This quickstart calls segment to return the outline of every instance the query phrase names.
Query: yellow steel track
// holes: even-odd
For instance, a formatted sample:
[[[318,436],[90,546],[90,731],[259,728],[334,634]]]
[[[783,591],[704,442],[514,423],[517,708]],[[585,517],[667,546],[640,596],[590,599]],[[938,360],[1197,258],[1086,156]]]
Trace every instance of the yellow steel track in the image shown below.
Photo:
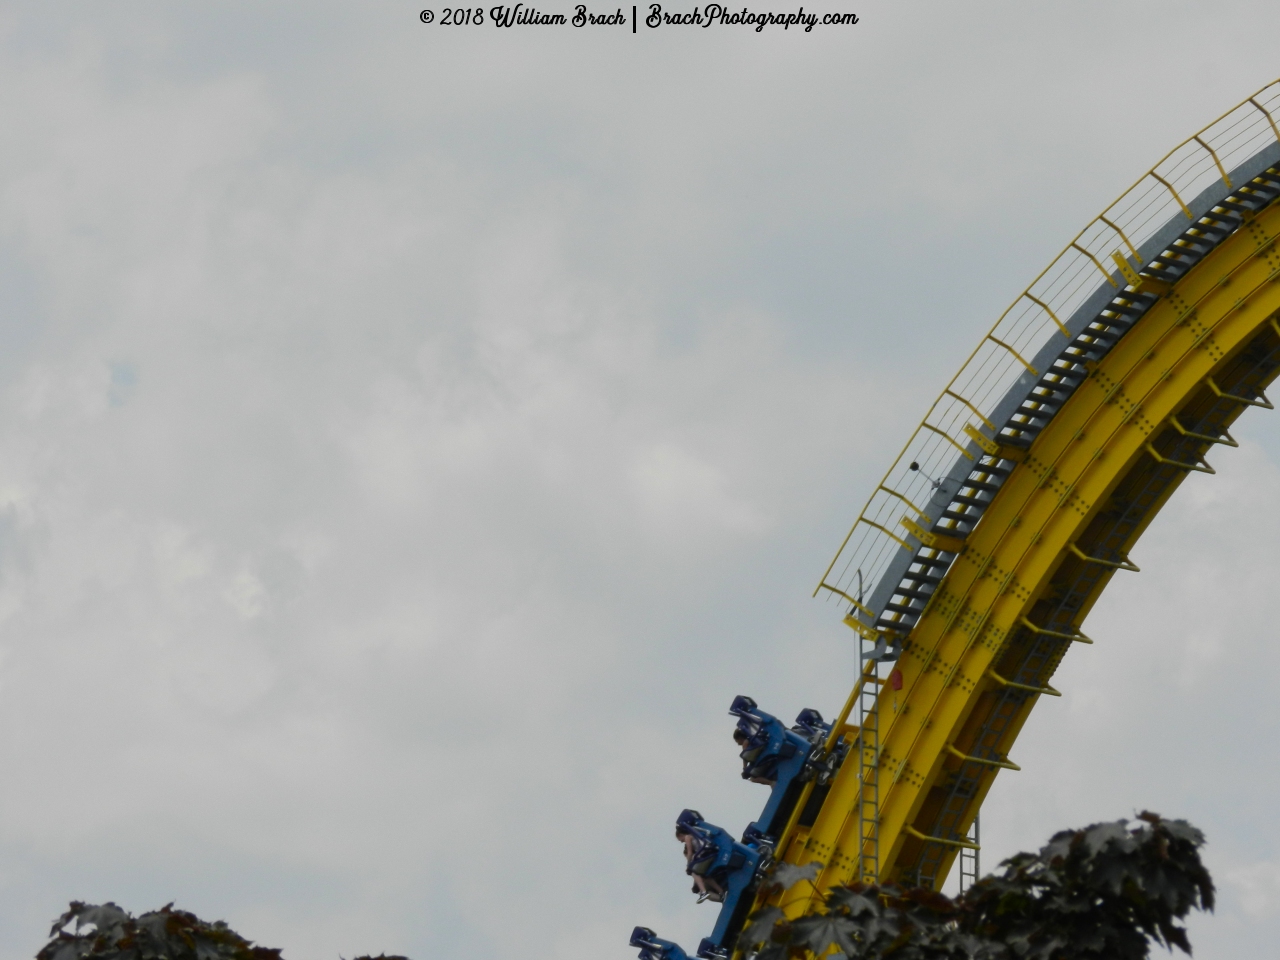
[[[1090,643],[1080,626],[1112,576],[1138,570],[1128,554],[1152,519],[1190,471],[1212,472],[1213,451],[1233,445],[1228,428],[1248,406],[1266,406],[1265,388],[1280,372],[1280,136],[1263,103],[1270,86],[1236,110],[1258,108],[1275,139],[1246,153],[1253,163],[1227,168],[1205,132],[1194,138],[1212,156],[1218,181],[1198,211],[1164,174],[1149,174],[1171,193],[1183,218],[1179,240],[1155,229],[1146,248],[1121,229],[1110,261],[1074,242],[1094,262],[1105,279],[1099,325],[1072,324],[1034,292],[1024,293],[1060,327],[1065,360],[1052,367],[992,335],[1039,383],[1003,427],[992,400],[984,405],[948,386],[964,415],[915,434],[950,451],[956,482],[940,496],[905,495],[888,475],[876,494],[901,514],[899,521],[858,518],[891,552],[863,552],[894,578],[877,604],[854,593],[848,573],[839,585],[824,577],[822,586],[851,602],[848,622],[862,637],[900,646],[894,665],[869,662],[832,734],[855,744],[824,798],[809,783],[777,848],[778,860],[823,865],[816,881],[758,897],[797,917],[814,908],[822,891],[860,879],[941,885],[997,773],[1013,767],[1008,753],[1039,696],[1057,694],[1049,682],[1064,653],[1076,642]],[[873,739],[858,723],[859,700],[873,704],[860,719],[875,726]],[[950,499],[951,520],[941,519],[937,504]],[[981,507],[971,520],[955,502]]]

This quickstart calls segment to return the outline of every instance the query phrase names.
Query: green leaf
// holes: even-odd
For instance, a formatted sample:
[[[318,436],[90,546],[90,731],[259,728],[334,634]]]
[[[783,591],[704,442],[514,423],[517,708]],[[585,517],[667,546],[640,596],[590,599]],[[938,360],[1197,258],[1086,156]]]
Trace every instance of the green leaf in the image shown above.
[[[837,946],[843,953],[852,954],[856,948],[855,938],[859,931],[859,925],[851,919],[840,914],[820,914],[801,918],[792,922],[793,937],[817,955],[822,956],[832,945]]]
[[[824,864],[815,861],[799,866],[787,863],[780,863],[774,868],[770,880],[787,890],[796,883],[802,880],[814,881],[823,868]]]
[[[737,943],[739,949],[748,950],[763,942],[767,941],[771,938],[776,923],[783,918],[783,911],[775,906],[766,906],[752,915],[749,922],[739,936]]]
[[[877,914],[881,908],[876,895],[866,893],[846,887],[836,887],[828,893],[827,903],[830,908],[836,908],[845,910],[854,918]]]

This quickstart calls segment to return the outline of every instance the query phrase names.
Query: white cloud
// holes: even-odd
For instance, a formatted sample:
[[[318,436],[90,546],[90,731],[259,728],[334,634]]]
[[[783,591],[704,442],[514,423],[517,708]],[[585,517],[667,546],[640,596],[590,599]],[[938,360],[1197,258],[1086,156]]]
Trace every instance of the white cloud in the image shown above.
[[[755,817],[764,796],[737,778],[723,710],[743,691],[774,710],[837,709],[856,666],[836,616],[806,596],[863,497],[959,354],[1070,232],[1172,142],[1249,90],[1268,31],[1251,30],[1213,83],[1135,109],[1114,90],[1139,90],[1175,51],[1203,51],[1198,20],[1178,12],[1150,57],[1131,58],[1089,24],[1022,12],[989,37],[982,15],[874,7],[852,37],[697,34],[604,39],[426,31],[404,10],[291,5],[172,10],[7,13],[0,100],[8,147],[0,156],[0,752],[0,953],[27,956],[68,898],[115,899],[137,911],[173,900],[298,957],[384,950],[412,955],[618,957],[635,922],[695,944],[714,920],[687,897],[670,821],[687,804],[730,826]],[[1230,879],[1276,858],[1244,841],[1264,820],[1266,776],[1256,771],[1241,803],[1220,788],[1264,753],[1265,693],[1274,443],[1225,453],[1218,478],[1189,485],[1143,544],[1145,574],[1095,613],[1100,644],[1064,665],[1069,725],[1036,715],[1019,747],[1026,786],[993,797],[992,850],[1037,844],[1054,828],[1154,804],[1204,822]],[[1224,908],[1232,945],[1264,942],[1247,891]],[[1198,956],[1215,957],[1211,925],[1197,932]]]
[[[660,444],[638,453],[631,471],[635,492],[647,518],[668,536],[695,538],[700,527],[711,525],[727,531],[750,535],[762,532],[768,523],[750,503],[734,497],[728,491],[726,478],[713,466],[691,453],[669,444]]]
[[[1280,864],[1268,861],[1231,869],[1226,876],[1228,883],[1235,888],[1243,910],[1249,917],[1264,920],[1273,918],[1280,909]]]

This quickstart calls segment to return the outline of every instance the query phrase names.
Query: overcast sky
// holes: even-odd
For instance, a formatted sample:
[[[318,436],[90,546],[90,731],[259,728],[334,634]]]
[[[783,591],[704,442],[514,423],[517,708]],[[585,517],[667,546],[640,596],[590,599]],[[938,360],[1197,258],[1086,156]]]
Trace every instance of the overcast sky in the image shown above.
[[[810,9],[857,11],[858,26],[796,30],[446,27],[422,24],[410,2],[44,2],[0,7],[0,905],[0,957],[30,958],[69,899],[114,900],[137,913],[171,901],[302,960],[381,952],[472,960],[623,958],[637,922],[694,947],[715,922],[714,905],[694,906],[671,826],[686,805],[736,832],[759,813],[766,791],[739,779],[726,709],[739,692],[789,719],[803,705],[837,713],[857,672],[856,645],[834,605],[808,598],[862,502],[936,392],[997,315],[1075,232],[1175,144],[1279,74],[1280,7],[1222,3],[927,4],[813,0]],[[1153,809],[1205,828],[1222,907],[1192,931],[1201,960],[1271,955],[1280,914],[1280,838],[1275,827],[1280,693],[1274,598],[1280,566],[1280,414],[1250,411],[1213,477],[1193,475],[1133,552],[1143,574],[1117,578],[1086,624],[1097,645],[1071,651],[1012,753],[1024,772],[1001,775],[983,812],[984,867],[1065,828]]]

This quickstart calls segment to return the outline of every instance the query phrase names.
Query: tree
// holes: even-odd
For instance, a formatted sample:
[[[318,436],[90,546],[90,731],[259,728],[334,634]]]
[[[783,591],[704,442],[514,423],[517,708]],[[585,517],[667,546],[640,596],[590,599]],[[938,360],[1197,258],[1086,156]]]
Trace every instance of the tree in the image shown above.
[[[37,954],[36,960],[179,960],[281,960],[281,950],[257,946],[242,937],[221,921],[209,923],[188,912],[173,909],[171,904],[135,918],[112,902],[97,906],[75,901],[53,925],[50,942]],[[407,960],[403,957],[381,955],[376,958],[365,956],[355,960]]]
[[[776,907],[766,907],[751,917],[737,944],[754,960],[784,960],[811,952],[818,957],[832,951],[855,960],[1146,960],[1151,942],[1192,953],[1184,928],[1177,923],[1193,909],[1213,910],[1214,885],[1198,854],[1205,836],[1187,823],[1144,812],[1133,823],[1123,820],[1056,834],[1037,854],[1021,853],[1003,862],[999,873],[983,878],[954,900],[931,890],[857,884],[830,890],[819,913],[788,921]],[[778,883],[786,887],[803,878],[793,867]]]

